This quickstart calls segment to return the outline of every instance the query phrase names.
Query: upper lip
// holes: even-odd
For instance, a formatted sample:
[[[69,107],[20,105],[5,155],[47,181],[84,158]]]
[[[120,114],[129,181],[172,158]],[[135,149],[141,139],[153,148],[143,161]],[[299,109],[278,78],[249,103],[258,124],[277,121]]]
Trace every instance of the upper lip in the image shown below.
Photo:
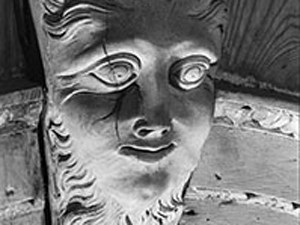
[[[121,155],[130,156],[134,157],[142,161],[149,162],[155,162],[160,160],[169,154],[175,149],[176,145],[175,143],[171,142],[171,143],[159,146],[159,147],[140,146],[134,145],[123,145],[119,148],[119,152]]]

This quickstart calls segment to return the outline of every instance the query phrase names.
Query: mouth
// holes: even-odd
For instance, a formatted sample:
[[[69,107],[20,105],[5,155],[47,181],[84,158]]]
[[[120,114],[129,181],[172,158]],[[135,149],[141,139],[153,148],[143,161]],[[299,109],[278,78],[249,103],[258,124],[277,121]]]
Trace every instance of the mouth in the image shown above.
[[[159,161],[168,155],[174,150],[176,146],[174,143],[167,144],[169,145],[159,147],[159,148],[146,147],[134,146],[128,146],[126,145],[121,147],[119,151],[120,154],[126,156],[133,157],[141,161],[143,161],[149,163],[153,163]]]

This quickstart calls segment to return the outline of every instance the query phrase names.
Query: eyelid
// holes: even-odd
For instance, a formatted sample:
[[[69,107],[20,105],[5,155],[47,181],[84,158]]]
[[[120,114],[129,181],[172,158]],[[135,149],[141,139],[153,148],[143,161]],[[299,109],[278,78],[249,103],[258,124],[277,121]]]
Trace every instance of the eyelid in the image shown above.
[[[177,61],[171,66],[170,70],[171,74],[173,71],[177,71],[178,69],[182,69],[182,67],[186,67],[190,65],[203,63],[207,68],[206,67],[207,71],[210,67],[210,61],[206,56],[200,55],[192,55],[183,59],[181,59]]]
[[[203,56],[207,58],[209,60],[209,64],[213,64],[217,63],[218,59],[218,57],[212,52],[208,50],[207,50],[203,52]]]
[[[112,66],[112,68],[116,66],[116,65],[125,64],[123,63],[132,65],[133,68],[138,70],[139,68],[140,70],[140,65],[136,63],[132,63],[132,60],[127,58],[123,58],[125,57],[121,58],[115,58],[103,61],[98,65],[96,66],[92,69],[87,72],[92,72],[100,69],[103,68]]]
[[[139,58],[134,55],[130,53],[116,53],[118,54],[110,55],[108,56],[103,59],[100,60],[98,64],[103,64],[108,63],[108,64],[112,61],[118,60],[125,59],[135,62],[138,66],[140,69],[141,65],[141,62]]]
[[[138,57],[133,54],[125,52],[120,52],[120,53],[109,55],[106,57],[99,60],[98,60],[90,65],[89,65],[83,69],[75,73],[71,74],[65,74],[67,75],[62,74],[58,75],[58,77],[71,76],[75,76],[89,73],[90,72],[91,72],[97,68],[101,67],[104,64],[108,64],[112,62],[112,61],[125,59],[134,62],[138,67],[140,70],[141,66],[142,66],[141,61]]]
[[[110,68],[110,64],[108,63],[104,65],[103,65],[98,68],[96,68],[92,71],[87,74],[90,76],[92,76],[97,79],[103,83],[108,86],[114,87],[118,87],[124,85],[129,82],[135,80],[137,77],[138,76],[136,71],[134,70],[134,66],[131,70],[131,68],[125,68],[129,70],[130,70],[130,76],[126,77],[126,80],[122,82],[114,82],[111,80],[110,79],[112,74],[114,70],[114,68]],[[107,73],[102,73],[101,75],[101,70],[105,69],[103,70],[108,69]],[[113,65],[117,63],[115,61],[112,66],[117,68],[119,67],[115,65]],[[123,64],[122,67],[126,66],[125,65],[124,62],[121,63]],[[106,68],[107,67],[109,68]],[[128,73],[127,74],[128,76]]]

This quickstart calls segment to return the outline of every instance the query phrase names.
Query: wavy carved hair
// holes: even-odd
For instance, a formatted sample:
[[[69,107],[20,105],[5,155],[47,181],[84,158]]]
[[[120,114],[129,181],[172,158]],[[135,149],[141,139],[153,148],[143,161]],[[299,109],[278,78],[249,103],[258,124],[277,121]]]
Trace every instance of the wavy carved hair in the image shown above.
[[[54,39],[65,39],[71,37],[78,26],[90,25],[94,17],[97,17],[97,14],[102,16],[109,17],[120,12],[128,11],[129,12],[134,12],[135,8],[146,6],[141,6],[143,1],[139,0],[101,0],[97,1],[89,0],[44,0],[44,6],[45,10],[44,17],[44,23],[46,32]],[[223,33],[227,24],[228,17],[228,11],[226,3],[222,0],[201,0],[199,1],[191,2],[191,8],[186,15],[206,23],[211,29],[218,28]],[[171,0],[171,8],[175,7],[178,0]],[[101,24],[104,30],[106,24]]]

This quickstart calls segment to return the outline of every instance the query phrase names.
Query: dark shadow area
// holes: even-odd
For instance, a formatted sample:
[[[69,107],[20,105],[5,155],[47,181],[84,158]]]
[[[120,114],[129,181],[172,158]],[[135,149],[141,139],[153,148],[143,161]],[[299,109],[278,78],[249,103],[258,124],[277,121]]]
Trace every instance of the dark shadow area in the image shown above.
[[[17,33],[19,41],[21,45],[23,56],[24,54],[25,68],[26,78],[30,81],[34,82],[40,86],[45,87],[45,83],[43,67],[41,56],[38,45],[37,37],[33,22],[33,19],[30,11],[30,7],[28,1],[22,1],[14,0],[14,13],[16,21]]]
[[[298,104],[300,99],[297,96],[284,93],[280,93],[270,89],[264,89],[257,87],[247,87],[243,85],[239,85],[233,84],[227,81],[217,80],[214,81],[216,89],[221,90],[228,91],[234,93],[239,93],[250,94],[254,96],[260,96],[264,98],[270,98],[288,102]]]
[[[16,90],[20,90],[37,86],[41,86],[45,93],[46,89],[43,66],[36,33],[33,22],[33,20],[30,9],[29,2],[25,0],[26,1],[13,0],[14,13],[16,22],[17,32],[18,38],[21,45],[22,52],[24,57],[25,67],[25,75],[23,79],[16,82],[13,80],[8,81],[9,84],[7,86],[10,92]],[[45,110],[45,97],[43,103],[43,108],[39,118],[38,129],[37,127],[39,149],[41,161],[41,171],[44,183],[43,188],[44,197],[45,203],[44,213],[45,221],[45,225],[49,225],[52,224],[51,219],[51,214],[49,205],[48,190],[48,173],[46,160],[44,143],[43,126],[43,118]]]

